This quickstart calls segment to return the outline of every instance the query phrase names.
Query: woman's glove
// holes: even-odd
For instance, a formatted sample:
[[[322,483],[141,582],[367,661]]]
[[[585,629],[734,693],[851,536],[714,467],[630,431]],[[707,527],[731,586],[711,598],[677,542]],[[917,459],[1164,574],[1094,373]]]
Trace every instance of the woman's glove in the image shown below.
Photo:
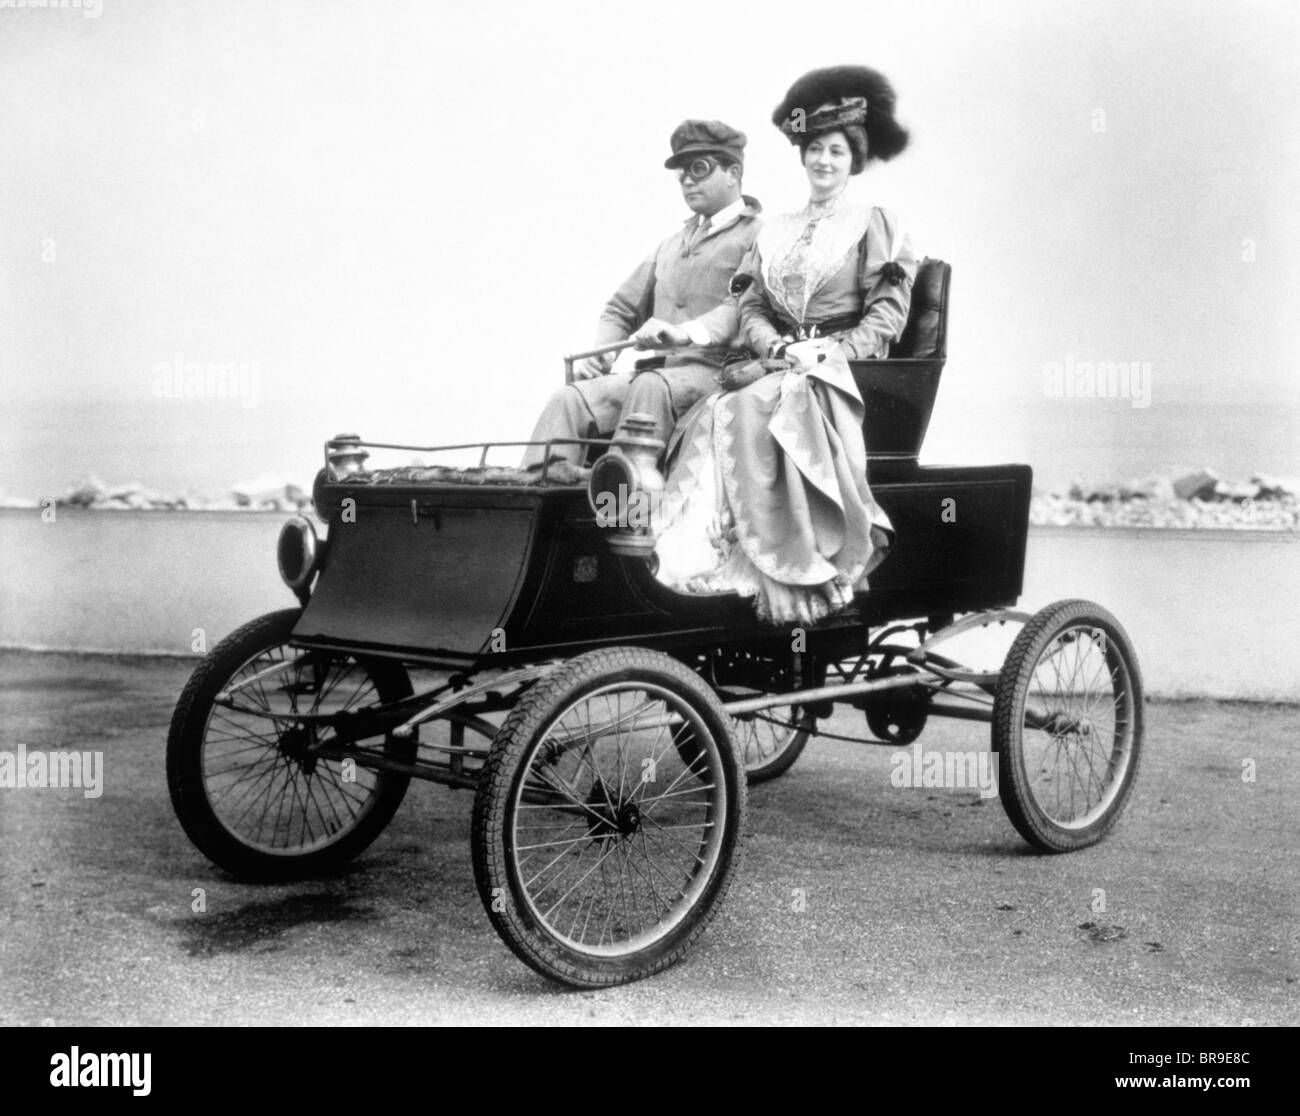
[[[787,371],[791,367],[790,362],[783,359],[763,359],[725,366],[717,375],[717,382],[723,390],[734,391],[753,383],[770,373]]]
[[[838,342],[833,338],[819,337],[787,345],[784,354],[786,360],[798,368],[805,371],[826,360],[828,354],[834,349],[838,348]]]

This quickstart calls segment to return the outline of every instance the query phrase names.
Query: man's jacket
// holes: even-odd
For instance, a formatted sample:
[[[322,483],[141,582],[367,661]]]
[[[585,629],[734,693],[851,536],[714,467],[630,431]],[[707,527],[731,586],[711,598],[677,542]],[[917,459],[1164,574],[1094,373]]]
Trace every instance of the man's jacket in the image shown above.
[[[652,316],[676,326],[702,316],[729,299],[729,283],[754,242],[760,227],[761,204],[746,194],[740,218],[720,230],[709,230],[690,244],[699,219],[693,214],[676,233],[667,238],[622,284],[602,312],[595,339],[596,346],[625,339]],[[728,347],[720,342],[717,348],[704,349],[688,347],[675,350],[667,356],[666,370],[685,365],[719,367]]]

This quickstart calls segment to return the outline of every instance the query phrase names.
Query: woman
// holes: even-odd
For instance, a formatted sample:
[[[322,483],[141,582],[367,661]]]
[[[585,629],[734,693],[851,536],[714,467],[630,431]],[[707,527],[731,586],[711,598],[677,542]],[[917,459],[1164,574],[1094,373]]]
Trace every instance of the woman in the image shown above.
[[[917,260],[895,216],[846,196],[845,187],[873,159],[889,159],[905,148],[909,136],[893,119],[894,92],[882,74],[858,66],[812,71],[793,85],[771,119],[800,151],[811,190],[805,208],[766,223],[732,284],[739,297],[682,329],[671,341],[727,342],[739,327],[740,341],[760,359],[727,368],[718,378],[723,391],[701,401],[684,419],[669,447],[669,474],[657,524],[658,577],[674,588],[690,592],[734,592],[754,597],[758,614],[771,622],[809,624],[848,604],[889,546],[893,529],[869,490],[862,433],[863,405],[846,360],[884,357],[906,323]]]

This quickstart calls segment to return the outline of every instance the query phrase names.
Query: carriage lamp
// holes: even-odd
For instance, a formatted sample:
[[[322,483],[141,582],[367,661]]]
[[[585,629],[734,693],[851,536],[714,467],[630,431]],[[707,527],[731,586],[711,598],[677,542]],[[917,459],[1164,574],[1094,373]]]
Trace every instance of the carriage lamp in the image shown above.
[[[312,487],[312,504],[314,512],[322,521],[328,522],[330,510],[330,505],[327,501],[325,486],[331,482],[329,469],[323,467],[317,471]]]
[[[277,562],[282,581],[304,602],[308,588],[320,561],[321,549],[315,530],[310,521],[299,514],[286,522],[280,532],[277,547]]]
[[[349,433],[335,435],[327,445],[327,459],[329,463],[330,480],[337,481],[361,471],[365,461],[369,456],[368,452],[362,449],[360,435]]]
[[[610,529],[609,547],[622,556],[652,559],[655,542],[653,524],[664,489],[664,479],[656,465],[665,443],[654,436],[655,424],[652,417],[643,413],[634,413],[624,417],[614,437],[611,449],[594,463],[588,484],[588,495],[598,526]]]

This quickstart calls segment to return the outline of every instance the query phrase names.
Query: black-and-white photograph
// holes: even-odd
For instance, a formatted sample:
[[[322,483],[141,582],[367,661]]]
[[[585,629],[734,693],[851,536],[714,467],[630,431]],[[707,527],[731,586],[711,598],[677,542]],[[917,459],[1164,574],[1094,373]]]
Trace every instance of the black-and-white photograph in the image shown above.
[[[145,1095],[164,1054],[95,1047],[100,1027],[1050,1027],[1131,1029],[1081,1092],[1249,1089],[1255,1029],[1298,1025],[1297,726],[1300,722],[1300,9],[1285,0],[923,0],[903,5],[824,0],[808,5],[385,0],[0,0],[0,1007],[0,1026],[76,1029],[39,1079]],[[1186,1058],[1141,1031],[1190,1027]]]

